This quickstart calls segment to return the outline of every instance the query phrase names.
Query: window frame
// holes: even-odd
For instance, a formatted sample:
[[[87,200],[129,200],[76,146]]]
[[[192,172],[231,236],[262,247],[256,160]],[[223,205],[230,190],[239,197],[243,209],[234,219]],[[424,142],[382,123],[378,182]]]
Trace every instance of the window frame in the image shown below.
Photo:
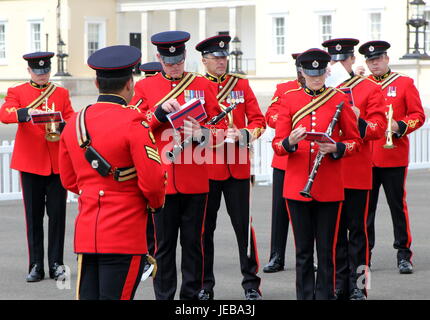
[[[106,29],[107,23],[106,18],[91,17],[87,17],[85,18],[84,37],[84,61],[85,65],[89,56],[89,48],[88,44],[89,38],[88,40],[89,25],[92,24],[96,24],[100,25],[99,33],[98,38],[99,46],[98,50],[99,49],[106,47],[107,40],[106,37]]]
[[[325,41],[333,38],[333,14],[332,12],[327,12],[323,13],[319,13],[318,16],[318,23],[319,35],[319,39],[321,42],[321,43]],[[329,36],[331,36],[327,39],[324,38],[323,27],[324,25],[322,19],[323,21],[323,17],[330,17],[330,31]]]
[[[0,19],[0,25],[3,25],[4,27],[4,51],[5,57],[3,58],[0,57],[0,65],[8,65],[8,50],[7,46],[8,40],[8,20],[4,19]]]
[[[369,23],[368,22],[367,38],[370,40],[381,40],[383,37],[382,33],[383,19],[383,15],[382,10],[369,10],[367,13],[367,19]],[[372,19],[371,21],[372,14],[379,14],[380,18],[380,20],[379,25],[380,23],[379,37],[375,38],[373,37],[372,32]]]
[[[42,18],[32,18],[27,20],[28,28],[28,52],[40,52],[44,51],[44,44],[45,44],[43,39],[44,29],[44,19]],[[39,50],[37,50],[33,42],[32,25],[34,25],[35,24],[39,24],[40,26],[40,31],[39,29],[40,37],[40,46]]]
[[[270,62],[284,62],[288,60],[288,40],[287,42],[288,34],[288,13],[284,12],[285,13],[277,13],[269,14],[270,24],[270,46],[271,50],[270,51]],[[278,46],[277,43],[278,36],[276,34],[276,30],[277,28],[276,23],[277,19],[283,19],[284,23],[283,28],[283,33],[284,31],[283,38],[284,39],[283,48],[284,52],[282,54],[278,54],[277,49]]]

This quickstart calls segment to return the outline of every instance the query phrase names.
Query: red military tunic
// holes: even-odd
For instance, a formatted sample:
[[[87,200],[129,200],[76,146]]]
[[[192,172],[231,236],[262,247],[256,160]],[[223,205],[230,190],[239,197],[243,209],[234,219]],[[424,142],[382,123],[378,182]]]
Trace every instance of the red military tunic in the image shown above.
[[[196,162],[195,156],[190,157],[191,153],[197,148],[186,148],[176,160],[172,163],[166,156],[166,152],[171,151],[173,147],[172,127],[169,122],[161,123],[154,114],[158,106],[156,104],[180,83],[180,79],[173,79],[166,77],[162,72],[152,77],[143,79],[137,82],[135,86],[135,94],[130,104],[137,104],[141,100],[139,107],[146,116],[155,135],[164,170],[168,172],[167,194],[174,194],[178,193],[191,194],[207,193],[209,190],[208,173],[208,169],[204,159],[205,155],[204,149],[197,153],[203,156],[201,160]],[[208,118],[203,121],[205,122],[209,121],[214,116],[221,112],[216,99],[216,94],[214,89],[210,82],[199,74],[186,89],[176,98],[179,104],[183,105],[186,101],[185,95],[198,95],[206,101],[204,105]],[[184,157],[188,160],[191,163],[184,163]]]
[[[378,85],[371,81],[360,76],[355,76],[338,87],[352,87],[352,95],[356,107],[360,109],[359,128],[363,142],[359,152],[349,157],[342,159],[344,183],[344,188],[355,189],[368,190],[372,189],[372,162],[371,141],[383,137],[386,129],[387,123],[385,113],[386,106],[384,97]]]
[[[371,74],[368,78],[380,85],[386,101],[387,106],[391,104],[393,108],[393,121],[397,121],[400,128],[398,139],[394,133],[393,138],[393,143],[395,147],[392,149],[386,149],[382,147],[386,142],[385,136],[373,142],[372,160],[375,167],[403,167],[408,166],[409,160],[409,140],[407,135],[421,127],[425,121],[425,116],[419,94],[411,78],[406,76],[401,75],[391,83],[386,85],[385,81],[389,80],[389,78],[398,74],[391,71],[380,77],[376,77]],[[386,112],[389,110],[386,107]]]
[[[135,167],[137,171],[137,177],[121,182],[114,180],[112,174],[104,177],[91,167],[90,163],[85,159],[84,150],[79,147],[76,130],[76,115],[72,117],[63,132],[60,144],[60,173],[63,186],[74,193],[79,193],[79,214],[76,218],[74,243],[75,253],[147,254],[146,230],[147,218],[147,207],[158,208],[164,204],[165,179],[152,135],[144,115],[135,110],[128,109],[122,104],[111,102],[98,102],[88,108],[85,118],[87,129],[91,137],[91,145],[115,168]]]
[[[11,163],[11,168],[23,172],[31,173],[46,176],[59,173],[58,158],[59,142],[50,142],[45,139],[46,130],[44,125],[33,125],[32,122],[19,122],[17,110],[25,108],[45,91],[48,87],[49,83],[47,85],[40,87],[29,82],[9,88],[3,105],[0,111],[0,121],[4,123],[18,123],[18,128]],[[68,90],[57,86],[54,92],[49,96],[48,101],[49,109],[55,104],[55,111],[61,111],[63,119],[67,122],[74,112],[72,108]],[[45,111],[47,106],[43,103],[36,109]]]
[[[333,159],[329,154],[324,157],[317,173],[311,192],[313,199],[302,197],[299,192],[303,189],[312,170],[313,164],[318,151],[318,144],[304,140],[299,142],[295,151],[289,152],[284,184],[284,198],[302,201],[309,201],[313,200],[325,202],[332,201],[342,201],[344,197],[344,190],[341,167],[341,161]],[[343,101],[344,105],[337,124],[333,130],[332,139],[342,143],[337,143],[340,156],[348,156],[358,151],[361,141],[357,125],[357,119],[350,106],[346,95],[337,91],[333,97],[299,121],[295,127],[302,125],[308,131],[325,132],[335,113],[337,105]],[[290,134],[292,130],[292,118],[298,111],[317,97],[307,93],[308,89],[293,90],[284,95],[280,102],[281,110],[276,130],[276,135],[272,143],[275,152],[279,155],[286,155],[287,151],[283,142]],[[321,94],[324,89],[317,93]]]
[[[234,99],[236,103],[240,102],[232,112],[233,121],[233,125],[239,129],[246,130],[248,133],[242,132],[253,140],[259,138],[264,131],[266,126],[264,117],[259,107],[258,102],[249,84],[248,80],[239,75],[226,74],[218,78],[208,74],[205,77],[210,80],[218,94],[227,84],[232,77],[239,78],[228,98],[221,103],[227,108],[230,104],[227,99]],[[245,146],[240,146],[238,142],[234,144],[234,154],[230,151],[228,143],[223,143],[223,138],[212,151],[214,152],[213,159],[213,163],[210,167],[209,172],[209,179],[221,181],[232,177],[236,179],[246,179],[250,178],[250,160],[249,149]],[[228,126],[228,117],[224,117],[224,124]]]
[[[276,126],[279,115],[279,110],[280,104],[279,106],[281,96],[290,90],[299,89],[301,86],[298,80],[293,80],[284,83],[278,84],[272,100],[271,104],[268,108],[265,115],[266,121],[269,127],[276,129]],[[285,171],[287,163],[287,155],[283,156],[279,156],[278,154],[274,153],[272,163],[272,167],[278,169]]]

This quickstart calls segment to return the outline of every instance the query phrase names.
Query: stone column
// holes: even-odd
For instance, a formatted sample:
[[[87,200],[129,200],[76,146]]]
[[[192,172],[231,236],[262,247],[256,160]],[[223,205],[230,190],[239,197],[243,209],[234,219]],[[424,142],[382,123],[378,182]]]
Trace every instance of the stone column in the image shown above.
[[[232,38],[233,39],[236,35],[237,37],[237,7],[230,7],[229,10],[229,29],[230,35]]]
[[[177,28],[177,11],[175,10],[170,10],[169,13],[169,30],[171,31],[175,31]]]
[[[149,61],[148,43],[150,42],[149,25],[149,13],[148,11],[145,11],[141,12],[141,43],[142,59],[142,63],[145,63]]]

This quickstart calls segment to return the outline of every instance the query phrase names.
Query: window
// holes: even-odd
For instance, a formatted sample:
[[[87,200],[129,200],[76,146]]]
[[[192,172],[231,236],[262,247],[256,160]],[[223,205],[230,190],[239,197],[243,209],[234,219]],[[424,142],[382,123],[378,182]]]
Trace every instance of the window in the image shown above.
[[[89,23],[88,26],[88,56],[89,56],[99,49],[100,49],[100,29],[101,27],[99,23]]]
[[[274,17],[273,20],[273,44],[274,52],[275,56],[282,56],[286,54],[286,50],[285,46],[286,42],[286,28],[285,17]]]
[[[332,38],[332,16],[330,15],[320,15],[320,31],[322,42],[323,42]]]
[[[370,17],[369,15],[370,21],[370,33],[369,38],[372,40],[380,40],[381,38],[381,13],[370,13]]]
[[[6,23],[0,21],[0,63],[2,62],[4,63],[6,59]]]
[[[32,52],[36,52],[41,51],[42,47],[41,40],[41,23],[39,22],[30,22],[30,51]]]
[[[86,56],[85,60],[92,54],[96,51],[106,46],[105,34],[106,22],[103,20],[93,20],[89,21],[86,21],[85,30],[85,46]]]
[[[424,18],[429,24],[426,28],[425,39],[425,51],[426,53],[430,53],[430,28],[429,30],[430,25],[430,10],[426,10],[424,13]]]

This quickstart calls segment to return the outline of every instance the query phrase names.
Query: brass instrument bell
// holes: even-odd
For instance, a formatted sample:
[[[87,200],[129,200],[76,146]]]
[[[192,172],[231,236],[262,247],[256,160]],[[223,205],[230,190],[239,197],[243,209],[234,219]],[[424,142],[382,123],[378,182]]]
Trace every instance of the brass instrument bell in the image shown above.
[[[50,121],[52,122],[45,124],[45,131],[46,131],[45,135],[45,139],[50,142],[56,142],[60,140],[60,136],[59,123],[57,123],[52,120]],[[46,111],[49,112],[54,112],[55,110],[55,105],[53,102],[51,110],[49,107],[46,99]]]

